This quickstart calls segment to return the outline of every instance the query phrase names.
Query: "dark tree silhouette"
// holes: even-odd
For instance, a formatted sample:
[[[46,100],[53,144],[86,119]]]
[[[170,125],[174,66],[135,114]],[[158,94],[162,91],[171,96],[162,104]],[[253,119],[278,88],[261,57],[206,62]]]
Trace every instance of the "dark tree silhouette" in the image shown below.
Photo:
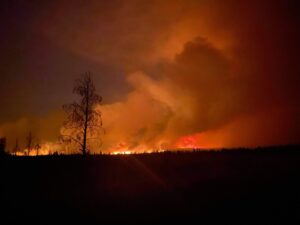
[[[39,154],[39,150],[41,149],[41,145],[38,143],[36,144],[35,144],[34,148],[36,151],[36,156],[40,155]]]
[[[27,144],[26,142],[27,153],[25,153],[29,156],[30,153],[32,149],[34,144],[33,145],[33,140],[34,138],[31,131],[28,133],[28,137],[27,135],[26,140]]]
[[[66,142],[74,142],[78,144],[83,155],[86,155],[89,151],[87,145],[88,139],[100,139],[97,136],[97,131],[102,130],[102,121],[101,112],[97,111],[94,107],[101,103],[102,97],[97,94],[94,83],[91,76],[91,73],[87,72],[88,73],[83,74],[80,79],[76,80],[75,87],[74,85],[73,93],[77,94],[80,98],[78,102],[74,102],[70,104],[64,105],[63,108],[67,114],[67,119],[64,124],[64,129],[62,137],[62,140]]]
[[[1,156],[5,155],[6,143],[6,138],[0,138],[0,156]]]
[[[17,154],[18,151],[19,153],[20,149],[19,142],[17,138],[16,141],[15,145],[13,149],[13,153],[16,154]]]

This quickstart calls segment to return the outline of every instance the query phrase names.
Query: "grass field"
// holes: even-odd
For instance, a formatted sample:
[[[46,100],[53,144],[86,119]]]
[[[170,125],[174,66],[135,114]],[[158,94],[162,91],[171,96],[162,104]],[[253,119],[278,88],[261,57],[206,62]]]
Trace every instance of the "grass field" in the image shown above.
[[[143,224],[147,222],[154,224],[182,222],[184,224],[206,224],[217,222],[224,224],[294,224],[300,223],[300,149],[298,145],[272,148],[226,150],[215,152],[204,151],[184,153],[184,152],[132,155],[97,155],[84,158],[78,155],[66,156],[17,157],[9,156],[1,158],[1,213],[0,224],[12,224],[30,222],[57,224],[64,223],[69,224],[77,222],[84,224],[93,223]]]

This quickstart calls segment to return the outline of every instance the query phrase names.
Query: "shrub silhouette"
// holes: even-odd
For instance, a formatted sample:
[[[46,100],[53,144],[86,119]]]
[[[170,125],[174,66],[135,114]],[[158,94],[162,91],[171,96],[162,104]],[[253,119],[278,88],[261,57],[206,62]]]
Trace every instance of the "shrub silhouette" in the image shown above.
[[[2,137],[4,138],[0,138],[0,156],[2,156],[6,154],[5,150],[6,148],[6,138]]]

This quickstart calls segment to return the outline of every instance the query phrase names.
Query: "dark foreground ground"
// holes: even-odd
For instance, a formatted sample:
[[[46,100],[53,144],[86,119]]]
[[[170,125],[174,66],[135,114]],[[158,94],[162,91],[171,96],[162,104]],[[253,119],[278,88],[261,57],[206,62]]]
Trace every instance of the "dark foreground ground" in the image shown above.
[[[1,177],[0,195],[1,199],[0,224],[30,223],[51,224],[105,224],[109,223],[126,224],[144,224],[148,222],[155,224],[166,224],[178,222],[185,224],[208,224],[217,222],[221,224],[300,224],[300,147],[289,147],[249,150],[235,150],[216,152],[172,153],[119,156],[89,156],[85,158],[78,156],[17,157],[7,157],[0,159]]]

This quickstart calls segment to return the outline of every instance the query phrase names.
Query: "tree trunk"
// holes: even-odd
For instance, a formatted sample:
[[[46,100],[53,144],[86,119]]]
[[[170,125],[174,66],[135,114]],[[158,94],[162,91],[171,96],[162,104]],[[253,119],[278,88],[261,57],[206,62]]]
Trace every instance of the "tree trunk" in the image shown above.
[[[83,146],[82,151],[83,155],[86,155],[87,151],[87,145],[86,147],[87,137],[88,122],[89,106],[89,84],[87,87],[86,96],[86,100],[85,117],[84,129],[83,138]]]
[[[86,120],[84,127],[83,141],[82,152],[83,155],[86,155],[86,147],[87,133],[87,122]]]

